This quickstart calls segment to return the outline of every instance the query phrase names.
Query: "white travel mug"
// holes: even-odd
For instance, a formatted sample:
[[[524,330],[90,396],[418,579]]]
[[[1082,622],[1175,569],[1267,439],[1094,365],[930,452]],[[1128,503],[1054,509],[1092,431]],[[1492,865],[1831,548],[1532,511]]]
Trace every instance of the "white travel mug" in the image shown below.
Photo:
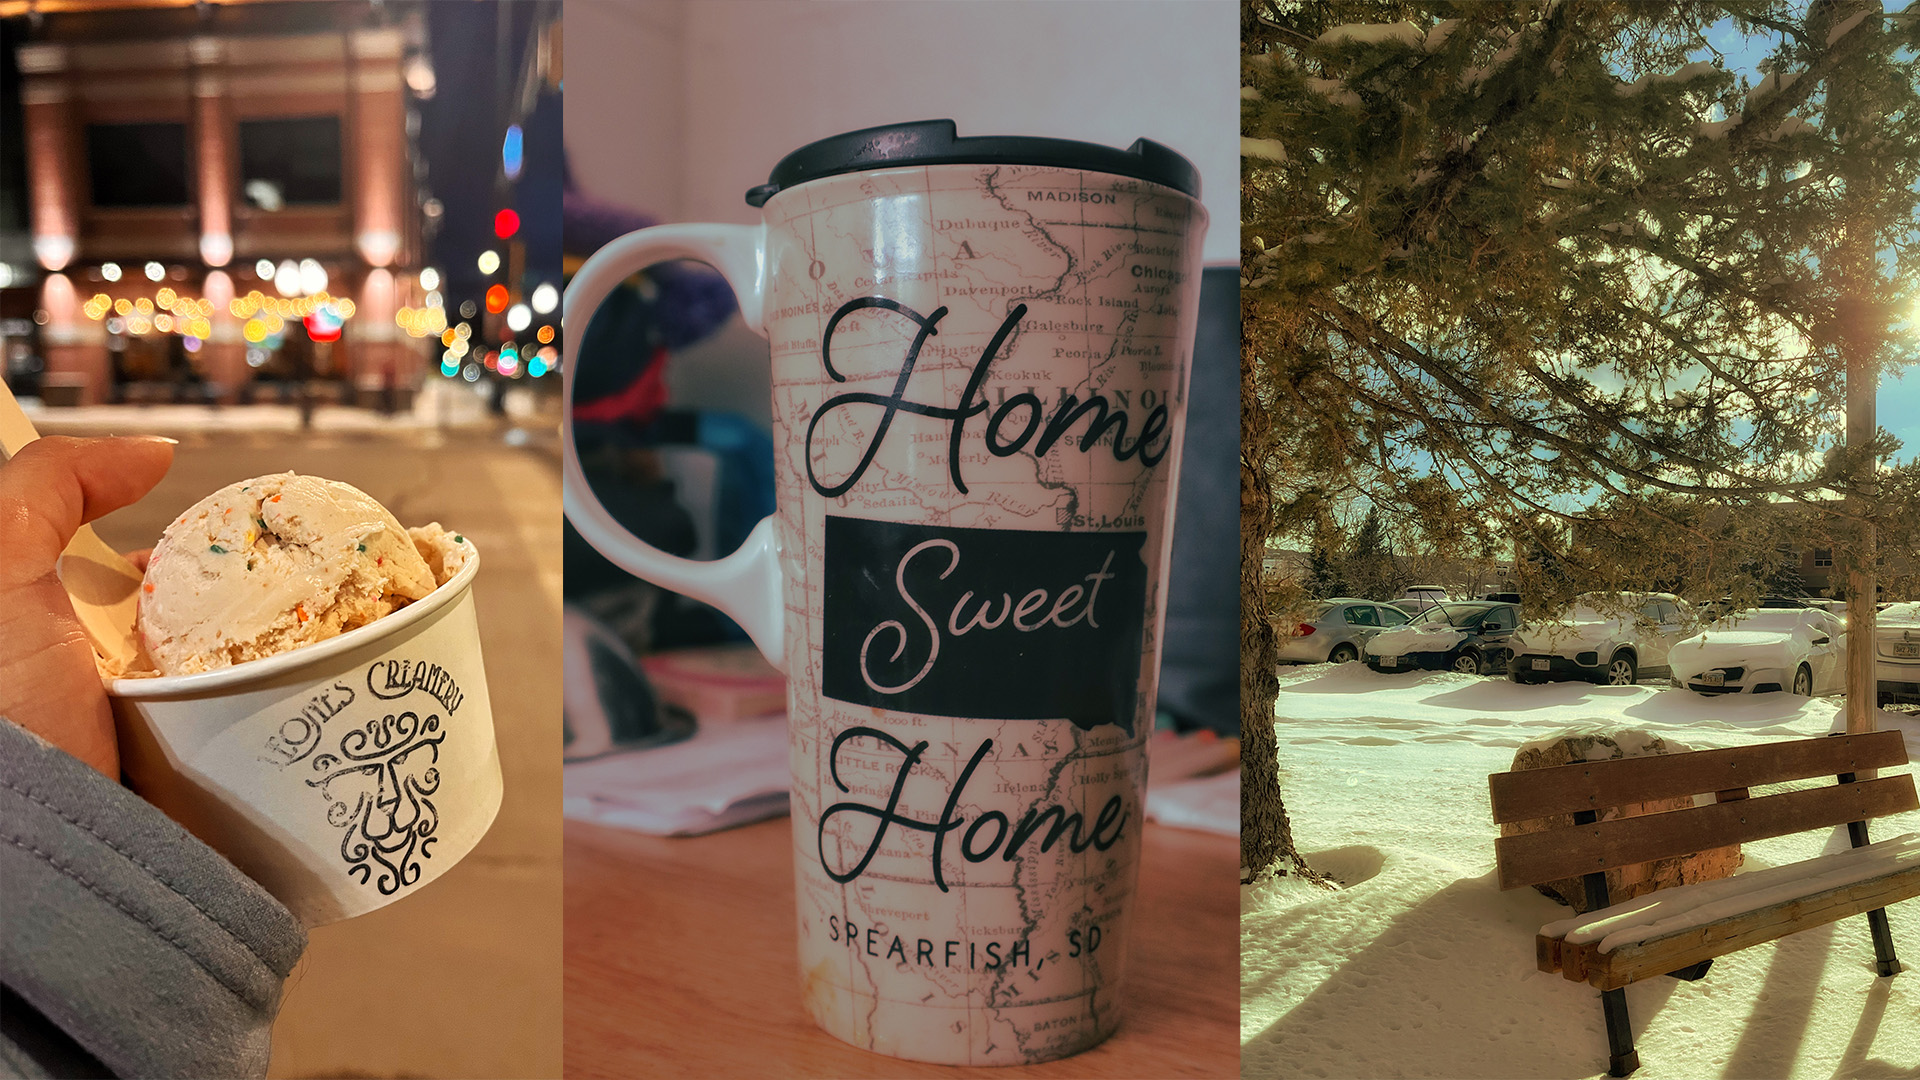
[[[1169,551],[1206,221],[1192,164],[1146,139],[1127,149],[1042,138],[958,138],[952,120],[871,128],[819,141],[788,155],[747,199],[764,214],[760,225],[684,224],[645,229],[611,242],[579,269],[565,295],[569,379],[592,312],[626,276],[663,260],[696,259],[720,269],[737,293],[744,320],[771,342],[777,509],[734,554],[709,564],[669,557],[628,534],[603,508],[584,479],[566,416],[564,508],[584,539],[630,573],[726,610],[788,677],[800,972],[807,1009],[831,1035],[884,1055],[974,1066],[1039,1062],[1090,1048],[1115,1030],[1137,875]]]

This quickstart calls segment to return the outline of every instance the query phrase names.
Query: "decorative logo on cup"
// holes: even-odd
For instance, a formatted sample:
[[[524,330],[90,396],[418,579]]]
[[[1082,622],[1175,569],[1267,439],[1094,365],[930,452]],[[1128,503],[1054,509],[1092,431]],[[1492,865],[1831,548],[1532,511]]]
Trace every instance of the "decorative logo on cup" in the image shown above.
[[[451,717],[465,698],[455,679],[439,665],[422,661],[382,660],[369,666],[360,680],[375,703],[362,712],[379,712],[362,722],[344,719],[360,695],[349,682],[336,682],[312,695],[297,716],[283,722],[278,732],[267,740],[265,760],[283,769],[304,763],[312,774],[302,782],[325,796],[327,823],[342,830],[340,852],[349,877],[388,896],[419,881],[436,839],[441,816],[432,799],[440,787],[439,757],[447,733],[440,712],[388,707],[385,703],[420,694]]]

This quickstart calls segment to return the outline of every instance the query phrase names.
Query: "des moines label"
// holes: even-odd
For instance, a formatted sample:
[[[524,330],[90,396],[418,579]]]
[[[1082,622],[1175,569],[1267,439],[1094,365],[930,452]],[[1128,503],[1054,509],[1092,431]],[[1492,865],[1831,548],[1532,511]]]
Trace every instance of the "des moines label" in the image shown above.
[[[1142,649],[1147,587],[1143,532],[1062,533],[995,530],[875,521],[828,515],[825,524],[823,691],[828,698],[874,707],[929,715],[1010,720],[1065,718],[1084,730],[1110,722],[1132,736]]]

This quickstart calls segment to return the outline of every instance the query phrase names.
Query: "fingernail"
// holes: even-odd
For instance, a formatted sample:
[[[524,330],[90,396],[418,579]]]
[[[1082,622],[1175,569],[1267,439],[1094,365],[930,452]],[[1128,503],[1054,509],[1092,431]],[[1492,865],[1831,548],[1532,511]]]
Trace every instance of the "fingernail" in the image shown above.
[[[142,441],[146,441],[164,443],[170,445],[179,445],[179,440],[171,437],[152,435],[138,436],[132,437]]]

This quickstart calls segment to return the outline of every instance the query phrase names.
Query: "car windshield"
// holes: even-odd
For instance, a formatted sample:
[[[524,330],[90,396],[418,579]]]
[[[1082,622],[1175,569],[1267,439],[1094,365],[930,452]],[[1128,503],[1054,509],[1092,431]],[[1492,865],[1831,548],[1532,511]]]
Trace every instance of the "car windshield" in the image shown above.
[[[1443,603],[1430,608],[1413,618],[1411,624],[1421,626],[1447,626],[1470,628],[1478,626],[1492,608],[1488,605]]]
[[[1792,631],[1810,622],[1806,609],[1751,609],[1728,615],[1720,621],[1721,627],[1748,630]]]

